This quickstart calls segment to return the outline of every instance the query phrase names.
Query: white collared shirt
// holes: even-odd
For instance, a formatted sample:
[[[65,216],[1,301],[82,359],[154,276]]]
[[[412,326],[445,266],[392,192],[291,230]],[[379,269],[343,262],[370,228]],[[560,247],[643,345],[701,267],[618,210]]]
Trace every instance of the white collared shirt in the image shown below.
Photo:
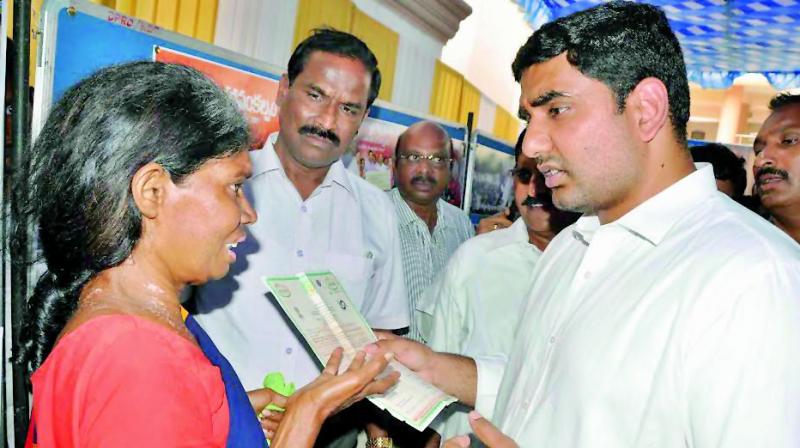
[[[202,287],[198,296],[198,320],[233,366],[247,390],[261,386],[263,378],[269,372],[278,371],[299,387],[313,380],[321,372],[317,362],[294,333],[292,325],[266,295],[267,290],[262,280],[264,276],[294,275],[299,272],[330,270],[339,278],[353,302],[373,328],[394,329],[406,327],[409,321],[396,220],[392,204],[384,192],[348,172],[339,160],[331,166],[322,184],[304,201],[287,177],[273,147],[277,134],[272,134],[262,150],[251,152],[253,175],[244,189],[258,215],[258,221],[248,227],[249,237],[236,248],[237,260],[227,277]]]
[[[800,246],[775,227],[717,191],[710,164],[698,164],[699,169],[611,223],[601,226],[597,218],[589,215],[559,234],[545,251],[536,268],[534,282],[497,397],[493,420],[522,447],[800,447]],[[501,364],[495,360],[478,360],[478,409],[486,413]]]
[[[520,217],[509,228],[497,230],[474,237],[461,245],[451,258],[442,274],[420,298],[414,318],[422,329],[430,328],[422,334],[434,351],[456,353],[471,357],[501,353],[507,355],[511,350],[519,318],[532,284],[532,272],[542,253],[535,245],[530,244],[528,231],[524,221]],[[442,411],[435,428],[444,441],[453,436],[471,432],[466,413],[468,409],[455,404]]]
[[[474,236],[474,229],[468,216],[464,211],[440,199],[436,202],[437,212],[437,221],[433,231],[429,230],[428,225],[413,211],[402,197],[398,189],[394,188],[388,192],[397,214],[405,281],[409,302],[409,313],[412,317],[419,298],[438,276],[450,257],[463,242]],[[423,341],[419,330],[413,319],[407,337],[417,341]]]

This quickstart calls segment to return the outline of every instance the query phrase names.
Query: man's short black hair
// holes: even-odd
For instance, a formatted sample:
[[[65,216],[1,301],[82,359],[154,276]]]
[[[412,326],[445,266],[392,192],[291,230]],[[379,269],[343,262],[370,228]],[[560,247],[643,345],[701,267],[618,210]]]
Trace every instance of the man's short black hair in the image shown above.
[[[381,76],[376,57],[363,41],[351,34],[330,28],[319,28],[313,30],[311,35],[300,43],[295,49],[289,60],[288,67],[288,78],[290,85],[303,70],[309,58],[314,52],[318,51],[355,59],[361,62],[370,74],[371,78],[367,106],[371,106],[378,95],[381,83]]]
[[[710,143],[691,148],[692,159],[696,162],[707,162],[712,165],[715,179],[729,181],[733,184],[734,190],[734,198],[741,198],[744,194],[747,182],[747,178],[744,158],[737,156],[734,152],[724,145],[716,143]]]
[[[774,111],[789,105],[800,104],[800,94],[781,93],[772,98],[769,103],[769,110]]]
[[[526,128],[521,131],[521,132],[518,137],[518,138],[514,147],[514,155],[515,165],[516,165],[520,155],[522,152],[522,148],[527,128]]]
[[[536,31],[519,50],[512,66],[514,77],[519,83],[525,70],[533,65],[547,61],[566,52],[569,63],[585,75],[600,81],[610,88],[616,97],[618,110],[623,112],[628,94],[644,79],[650,77],[657,78],[665,84],[668,93],[670,117],[676,139],[685,145],[687,138],[686,127],[689,116],[689,91],[686,70],[680,45],[663,12],[655,6],[625,1],[614,1],[569,15],[546,24]]]

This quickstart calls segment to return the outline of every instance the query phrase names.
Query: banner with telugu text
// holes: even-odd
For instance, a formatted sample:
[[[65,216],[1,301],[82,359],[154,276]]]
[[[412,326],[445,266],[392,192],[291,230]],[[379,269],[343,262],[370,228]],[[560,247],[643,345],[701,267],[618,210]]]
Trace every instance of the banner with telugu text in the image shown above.
[[[192,67],[209,77],[233,97],[249,124],[252,138],[251,149],[258,149],[262,148],[268,136],[279,128],[277,99],[278,81],[195,56],[162,47],[156,47],[154,54],[155,61],[169,63],[176,63]]]

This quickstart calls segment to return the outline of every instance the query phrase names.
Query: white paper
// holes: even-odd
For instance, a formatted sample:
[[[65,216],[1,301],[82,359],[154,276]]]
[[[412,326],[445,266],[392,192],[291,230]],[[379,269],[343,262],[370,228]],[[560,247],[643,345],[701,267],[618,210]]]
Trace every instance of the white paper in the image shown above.
[[[360,313],[352,304],[342,286],[331,272],[302,273],[295,276],[264,278],[265,283],[292,322],[304,337],[318,359],[324,364],[338,346],[344,349],[342,368],[346,368],[358,350],[377,339],[368,324]],[[456,401],[454,397],[448,395],[424,380],[398,362],[392,361],[387,369],[399,371],[401,375],[398,384],[384,394],[367,397],[375,405],[390,412],[393,416],[420,431],[424,430],[430,423],[447,405]]]

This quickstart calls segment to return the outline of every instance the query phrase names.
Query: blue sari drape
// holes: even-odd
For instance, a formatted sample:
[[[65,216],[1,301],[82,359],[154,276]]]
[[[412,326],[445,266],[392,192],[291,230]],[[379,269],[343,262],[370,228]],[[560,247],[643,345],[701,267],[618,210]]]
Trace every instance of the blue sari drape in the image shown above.
[[[225,387],[230,417],[230,427],[226,446],[230,448],[247,448],[252,447],[269,448],[259,421],[252,407],[246,392],[234,370],[228,361],[219,351],[211,339],[192,316],[187,316],[185,322],[186,326],[196,339],[202,350],[211,363],[219,368]]]

